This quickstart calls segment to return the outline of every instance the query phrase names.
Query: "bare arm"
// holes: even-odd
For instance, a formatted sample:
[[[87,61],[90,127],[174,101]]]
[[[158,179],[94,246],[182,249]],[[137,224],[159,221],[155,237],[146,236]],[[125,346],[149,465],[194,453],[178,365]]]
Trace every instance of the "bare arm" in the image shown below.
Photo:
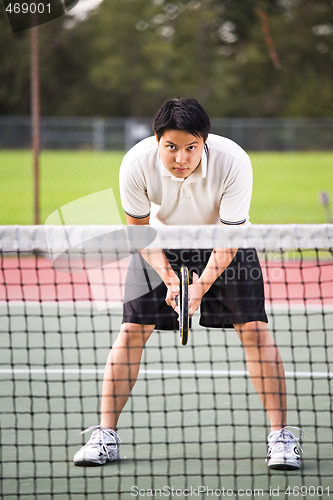
[[[215,248],[212,252],[205,268],[197,282],[190,286],[189,295],[190,295],[189,308],[189,313],[191,317],[199,307],[203,296],[209,289],[215,281],[225,270],[229,266],[236,254],[238,249],[220,248]],[[220,223],[224,226],[226,224]]]
[[[210,287],[214,282],[225,270],[229,266],[236,254],[238,249],[236,248],[214,248],[208,261],[204,271],[200,277],[197,283],[199,283],[203,290],[203,294],[207,292]],[[221,223],[222,226],[226,226],[226,224]]]
[[[225,270],[229,266],[238,249],[215,248],[212,252],[205,268],[202,274],[195,284],[190,285],[190,292],[189,311],[191,317],[199,307],[203,296],[209,289],[215,281]],[[177,275],[173,270],[162,249],[160,250],[151,250],[143,249],[139,251],[143,257],[159,275],[168,289],[166,300],[167,304],[171,306],[178,312],[178,308],[175,299],[179,292],[179,279]],[[142,219],[136,219],[126,214],[127,223],[130,225],[149,225],[149,216]]]
[[[227,249],[215,248],[212,252],[204,271],[201,275],[197,282],[197,284],[201,286],[203,294],[207,292],[211,286],[215,281],[225,270],[229,265],[233,259],[238,249]]]
[[[166,302],[179,312],[174,298],[179,294],[179,279],[177,275],[173,270],[165,255],[164,251],[161,249],[155,249],[151,250],[147,249],[139,249],[142,256],[151,267],[157,272],[168,289],[166,300]],[[136,219],[126,214],[126,217],[128,225],[149,225],[149,216],[142,219]]]

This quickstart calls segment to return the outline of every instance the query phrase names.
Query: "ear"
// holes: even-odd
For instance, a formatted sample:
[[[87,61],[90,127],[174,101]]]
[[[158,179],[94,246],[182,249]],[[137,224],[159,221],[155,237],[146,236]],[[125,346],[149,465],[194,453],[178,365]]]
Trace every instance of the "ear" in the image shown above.
[[[157,141],[159,144],[159,140],[157,134],[156,133],[154,134]]]

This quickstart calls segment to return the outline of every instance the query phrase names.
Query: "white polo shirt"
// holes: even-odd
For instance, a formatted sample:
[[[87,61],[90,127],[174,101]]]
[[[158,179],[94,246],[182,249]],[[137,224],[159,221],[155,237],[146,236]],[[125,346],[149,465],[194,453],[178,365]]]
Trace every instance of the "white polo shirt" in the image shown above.
[[[249,157],[243,149],[231,140],[210,133],[199,166],[185,179],[181,179],[174,176],[164,167],[159,154],[158,146],[155,136],[145,139],[134,146],[124,157],[121,165],[119,178],[121,201],[124,211],[129,215],[135,218],[144,218],[150,215],[150,224],[154,226],[163,224],[172,225],[187,225],[218,224],[222,222],[226,224],[240,224],[248,221],[253,179],[251,162]]]

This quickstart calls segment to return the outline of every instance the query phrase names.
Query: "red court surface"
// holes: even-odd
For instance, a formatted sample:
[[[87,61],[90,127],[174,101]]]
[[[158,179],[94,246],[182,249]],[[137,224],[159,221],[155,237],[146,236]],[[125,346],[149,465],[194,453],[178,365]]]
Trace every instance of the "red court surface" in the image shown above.
[[[2,260],[0,275],[0,301],[62,302],[67,301],[88,301],[121,302],[123,298],[125,277],[129,258],[100,268],[96,268],[73,273],[56,271],[53,269],[51,259],[44,257],[7,257]],[[265,286],[266,301],[282,304],[326,305],[333,304],[333,261],[324,261],[319,268],[313,259],[302,263],[296,261],[283,263],[270,261],[262,264]]]

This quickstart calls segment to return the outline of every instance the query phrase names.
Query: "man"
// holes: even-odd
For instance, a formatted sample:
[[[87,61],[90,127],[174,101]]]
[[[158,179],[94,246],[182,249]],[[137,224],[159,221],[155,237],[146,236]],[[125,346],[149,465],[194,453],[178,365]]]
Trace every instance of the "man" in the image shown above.
[[[238,145],[228,139],[210,134],[210,121],[204,109],[195,99],[184,98],[166,101],[155,116],[153,127],[155,136],[142,141],[131,149],[124,158],[120,170],[120,188],[122,204],[129,225],[191,225],[212,224],[239,225],[247,223],[252,191],[252,169],[249,157]],[[268,330],[264,302],[263,282],[259,262],[254,249],[215,249],[211,251],[187,251],[187,258],[196,264],[189,267],[200,276],[189,288],[189,310],[191,317],[200,306],[201,313],[200,324],[208,327],[225,328],[234,327],[245,349],[248,368],[253,384],[260,397],[271,424],[271,432],[268,438],[268,467],[280,469],[299,469],[301,464],[299,440],[286,428],[286,390],[284,370],[279,352]],[[123,321],[120,332],[107,360],[102,391],[101,420],[87,444],[76,453],[74,460],[75,465],[96,465],[119,459],[120,440],[116,430],[119,416],[137,379],[143,348],[154,329],[177,329],[177,308],[176,298],[179,293],[178,271],[186,250],[153,252],[146,249],[134,254],[127,275],[125,297],[135,284],[147,282],[150,291],[136,294],[136,298],[124,300]]]

